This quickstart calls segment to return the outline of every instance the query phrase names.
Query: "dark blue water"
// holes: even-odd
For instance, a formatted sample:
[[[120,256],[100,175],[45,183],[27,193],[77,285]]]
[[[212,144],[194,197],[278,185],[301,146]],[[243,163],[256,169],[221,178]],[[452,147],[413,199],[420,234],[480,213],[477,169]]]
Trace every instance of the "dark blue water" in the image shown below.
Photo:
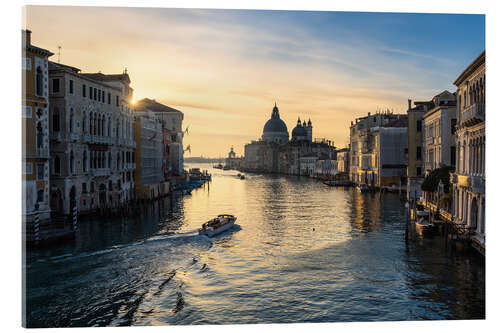
[[[119,219],[82,222],[75,242],[62,247],[29,252],[24,267],[26,279],[26,322],[28,327],[265,323],[453,319],[485,318],[485,263],[476,255],[450,252],[441,236],[428,239],[412,238],[407,245],[404,240],[405,226],[404,208],[397,194],[362,194],[353,189],[331,188],[310,179],[249,174],[246,180],[239,180],[232,171],[213,170],[213,182],[187,196],[169,199],[148,208],[141,219]],[[196,230],[203,222],[220,213],[229,213],[238,216],[237,225],[231,231],[212,239],[198,235]]]

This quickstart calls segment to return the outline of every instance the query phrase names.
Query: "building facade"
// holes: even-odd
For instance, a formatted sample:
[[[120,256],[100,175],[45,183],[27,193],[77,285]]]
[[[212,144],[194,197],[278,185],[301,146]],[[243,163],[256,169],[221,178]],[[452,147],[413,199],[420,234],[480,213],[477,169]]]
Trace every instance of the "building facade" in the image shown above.
[[[338,149],[336,153],[338,169],[338,173],[340,173],[348,175],[349,173],[349,161],[350,163],[349,152],[350,148],[345,148],[341,149]]]
[[[135,110],[135,140],[137,145],[135,157],[136,166],[135,173],[135,182],[136,194],[138,199],[153,199],[163,194],[167,189],[163,188],[162,183],[164,183],[163,152],[163,131],[161,121],[157,119],[154,113],[150,111],[139,111]]]
[[[137,101],[134,106],[134,110],[137,112],[152,112],[162,125],[164,141],[164,148],[163,157],[165,179],[182,174],[184,169],[184,162],[183,157],[184,155],[183,140],[184,133],[182,129],[182,124],[184,116],[182,112],[178,110],[160,103],[153,99],[144,98],[144,99]]]
[[[443,92],[435,96],[432,101],[433,107],[423,115],[424,127],[424,134],[423,141],[425,164],[425,168],[426,172],[433,170],[442,166],[449,166],[454,167],[456,158],[456,140],[455,136],[457,119],[456,116],[456,100],[455,95],[447,91]]]
[[[22,180],[23,206],[23,221],[28,222],[33,222],[35,211],[43,221],[50,218],[50,155],[49,132],[49,122],[48,69],[48,57],[53,55],[50,51],[31,45],[31,30],[22,30],[22,82],[24,94],[22,98],[22,144],[23,150],[22,154],[23,170]]]
[[[380,153],[375,153],[381,144],[381,140],[377,143],[376,139],[383,140],[384,144],[388,143],[386,136],[392,136],[386,131],[377,131],[373,132],[372,129],[388,126],[407,127],[407,115],[401,114],[394,114],[388,111],[384,112],[378,112],[372,115],[369,111],[367,116],[355,119],[351,124],[350,129],[350,148],[349,155],[350,159],[349,168],[349,180],[356,184],[364,184],[376,186],[382,182],[378,178],[383,172],[378,168],[382,168],[380,164]],[[397,122],[403,120],[403,126]],[[402,141],[407,143],[408,137]],[[395,131],[399,133],[401,130]]]
[[[457,118],[456,141],[457,150],[456,171],[451,177],[451,182],[453,186],[453,213],[456,223],[467,225],[472,233],[472,241],[484,251],[485,247],[485,140],[485,51],[480,56],[473,61],[457,79],[454,83],[457,87]]]
[[[89,212],[98,209],[119,207],[134,197],[134,184],[133,179],[135,142],[133,138],[133,119],[129,103],[132,96],[128,74],[107,75],[100,73],[81,73],[78,68],[57,63],[49,62],[50,118],[51,174],[51,203],[54,211],[65,216],[71,213],[75,204],[79,212]]]
[[[286,124],[280,119],[278,107],[275,105],[271,113],[271,117],[265,124],[261,140],[253,141],[245,146],[245,154],[241,164],[243,170],[252,171],[276,173],[295,175],[309,175],[314,173],[316,160],[321,159],[335,159],[335,148],[330,140],[322,139],[312,139],[312,121],[301,122],[299,117],[296,127],[292,131],[292,137],[290,141]],[[314,163],[309,163],[309,160],[314,156],[315,160]]]

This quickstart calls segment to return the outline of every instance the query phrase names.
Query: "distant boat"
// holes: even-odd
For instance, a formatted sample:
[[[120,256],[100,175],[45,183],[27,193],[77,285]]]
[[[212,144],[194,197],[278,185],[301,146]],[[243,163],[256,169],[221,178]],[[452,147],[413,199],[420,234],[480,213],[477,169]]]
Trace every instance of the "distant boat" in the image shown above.
[[[212,237],[230,229],[234,224],[236,220],[235,216],[228,214],[220,214],[215,218],[203,224],[201,229],[199,229],[199,235],[205,235],[209,237]]]
[[[245,175],[243,174],[241,174],[240,177],[241,180],[244,180],[245,179]]]

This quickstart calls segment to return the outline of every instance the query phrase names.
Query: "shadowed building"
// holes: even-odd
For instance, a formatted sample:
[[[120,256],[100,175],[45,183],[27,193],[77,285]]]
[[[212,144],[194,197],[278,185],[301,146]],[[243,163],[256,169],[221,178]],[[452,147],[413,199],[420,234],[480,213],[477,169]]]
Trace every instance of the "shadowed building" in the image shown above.
[[[280,119],[278,107],[275,105],[271,113],[271,117],[265,124],[261,140],[257,141],[253,141],[245,146],[245,155],[242,164],[242,169],[250,171],[266,172],[299,175],[304,174],[313,174],[315,168],[316,160],[335,159],[335,148],[329,140],[323,139],[318,139],[312,140],[312,121],[301,122],[299,117],[296,127],[292,131],[292,137],[289,142],[289,135],[286,124]],[[307,168],[306,166],[300,164],[307,164]],[[312,159],[315,160],[313,164]]]
[[[53,55],[50,51],[31,45],[31,30],[22,30],[22,81],[24,94],[22,98],[22,144],[23,150],[22,154],[23,164],[22,186],[23,194],[23,219],[27,222],[33,221],[36,209],[41,219],[48,219],[50,215],[49,194],[50,188],[49,163],[50,159],[49,130],[48,63],[48,57]]]
[[[453,188],[453,214],[456,222],[467,226],[472,233],[473,244],[483,253],[485,248],[485,130],[485,51],[479,57],[474,60],[454,82],[457,87],[457,96],[458,100],[456,138],[457,154],[456,171],[451,177]]]

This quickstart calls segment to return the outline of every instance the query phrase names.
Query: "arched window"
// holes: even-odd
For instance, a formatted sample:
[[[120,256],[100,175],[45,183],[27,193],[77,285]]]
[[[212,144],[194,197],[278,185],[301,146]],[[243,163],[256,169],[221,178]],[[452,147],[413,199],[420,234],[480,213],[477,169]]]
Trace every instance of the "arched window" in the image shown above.
[[[111,118],[108,118],[107,135],[109,138],[111,135]]]
[[[43,96],[44,92],[43,85],[43,74],[42,70],[40,66],[38,66],[36,70],[36,95],[41,96]]]
[[[106,121],[105,116],[103,116],[102,121],[102,136],[105,136],[106,132],[105,134],[106,131],[105,128],[106,130]]]
[[[467,92],[465,89],[464,94],[464,108],[468,107],[467,106]]]
[[[36,144],[37,148],[43,148],[43,128],[41,122],[37,122],[36,131]]]
[[[121,153],[117,152],[117,164],[116,165],[117,169],[119,169],[120,161],[120,154]]]
[[[82,127],[82,132],[85,133],[86,133],[87,128],[86,123],[87,122],[86,113],[84,112],[83,111]]]
[[[112,157],[111,152],[108,152],[108,168],[110,168],[111,170],[112,166]]]
[[[54,159],[54,173],[57,175],[61,174],[60,173],[60,166],[61,168],[60,162],[61,164],[60,159],[60,158],[57,154]]]
[[[74,154],[72,150],[70,153],[70,174],[73,174],[74,172]]]

